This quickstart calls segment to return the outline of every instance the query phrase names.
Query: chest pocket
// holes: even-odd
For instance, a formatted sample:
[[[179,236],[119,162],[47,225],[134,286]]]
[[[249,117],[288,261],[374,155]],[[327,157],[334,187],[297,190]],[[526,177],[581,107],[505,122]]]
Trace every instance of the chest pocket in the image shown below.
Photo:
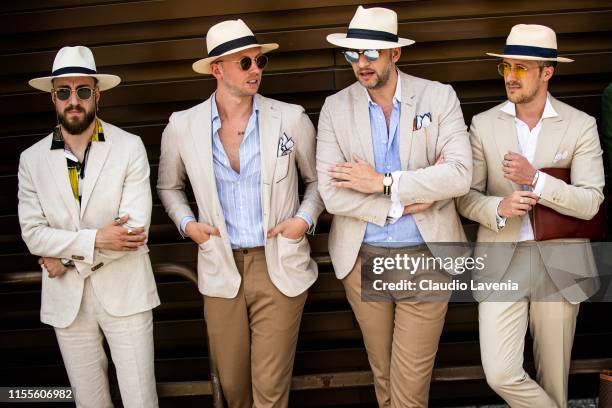
[[[276,163],[275,168],[274,179],[275,183],[281,182],[283,180],[287,177],[289,170],[290,156],[294,153],[290,151],[290,153],[276,158]]]

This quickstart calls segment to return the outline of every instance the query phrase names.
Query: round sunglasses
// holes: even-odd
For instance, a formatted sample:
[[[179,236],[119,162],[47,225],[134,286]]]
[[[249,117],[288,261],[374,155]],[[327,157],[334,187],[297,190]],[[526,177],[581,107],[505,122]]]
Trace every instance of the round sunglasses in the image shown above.
[[[251,68],[253,60],[257,67],[262,70],[267,66],[268,61],[268,57],[263,54],[253,58],[246,56],[240,59],[235,61],[223,60],[217,60],[213,63],[231,62],[238,63],[243,71],[247,71]]]
[[[69,88],[63,87],[64,88],[54,89],[53,91],[57,99],[61,101],[67,101],[70,97],[73,92],[75,92],[79,100],[87,100],[91,98],[94,93],[94,89],[89,87],[81,87],[75,90]]]
[[[367,61],[372,62],[377,61],[380,57],[380,51],[375,49],[368,50],[360,50],[362,51],[354,50],[346,50],[342,52],[346,60],[351,64],[359,62],[360,54],[363,54]]]

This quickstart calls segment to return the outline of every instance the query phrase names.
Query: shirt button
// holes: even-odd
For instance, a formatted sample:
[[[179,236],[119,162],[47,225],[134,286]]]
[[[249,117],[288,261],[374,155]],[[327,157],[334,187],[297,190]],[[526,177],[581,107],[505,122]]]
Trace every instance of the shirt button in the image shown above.
[[[386,165],[386,169],[389,170],[390,169],[390,165]]]
[[[392,237],[390,235],[387,239],[388,241],[392,241]]]

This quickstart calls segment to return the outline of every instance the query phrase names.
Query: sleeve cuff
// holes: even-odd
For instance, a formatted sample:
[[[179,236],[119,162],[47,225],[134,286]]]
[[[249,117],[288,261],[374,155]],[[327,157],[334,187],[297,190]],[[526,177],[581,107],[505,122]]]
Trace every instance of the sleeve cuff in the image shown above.
[[[185,216],[181,221],[180,227],[180,231],[179,231],[183,238],[187,238],[187,235],[185,231],[186,226],[189,222],[197,220],[192,216]]]
[[[314,231],[314,223],[310,215],[304,211],[298,211],[295,215],[295,217],[298,217],[302,219],[307,223],[309,227],[307,233],[311,235]]]
[[[495,217],[496,215],[496,221],[498,229],[501,229],[505,227],[506,222],[507,218],[505,217],[500,216],[498,210],[499,210],[499,206],[501,203],[503,199],[504,198],[500,198],[497,205],[496,210],[496,212]]]
[[[405,171],[396,171],[391,173],[392,178],[393,182],[391,186],[391,199],[393,203],[397,202],[399,203],[400,202],[399,195],[399,189],[400,179],[404,172]]]
[[[541,197],[543,192],[546,180],[547,174],[539,171],[538,173],[539,173],[538,179],[534,188],[533,191],[538,197]]]

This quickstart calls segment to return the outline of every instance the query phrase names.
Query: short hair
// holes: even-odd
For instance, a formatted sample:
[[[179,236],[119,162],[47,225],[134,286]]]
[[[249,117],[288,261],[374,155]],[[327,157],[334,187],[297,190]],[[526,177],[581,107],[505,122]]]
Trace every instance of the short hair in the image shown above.
[[[556,68],[557,66],[557,61],[541,61],[539,64],[540,69],[541,68],[546,67],[552,66],[550,67]]]

